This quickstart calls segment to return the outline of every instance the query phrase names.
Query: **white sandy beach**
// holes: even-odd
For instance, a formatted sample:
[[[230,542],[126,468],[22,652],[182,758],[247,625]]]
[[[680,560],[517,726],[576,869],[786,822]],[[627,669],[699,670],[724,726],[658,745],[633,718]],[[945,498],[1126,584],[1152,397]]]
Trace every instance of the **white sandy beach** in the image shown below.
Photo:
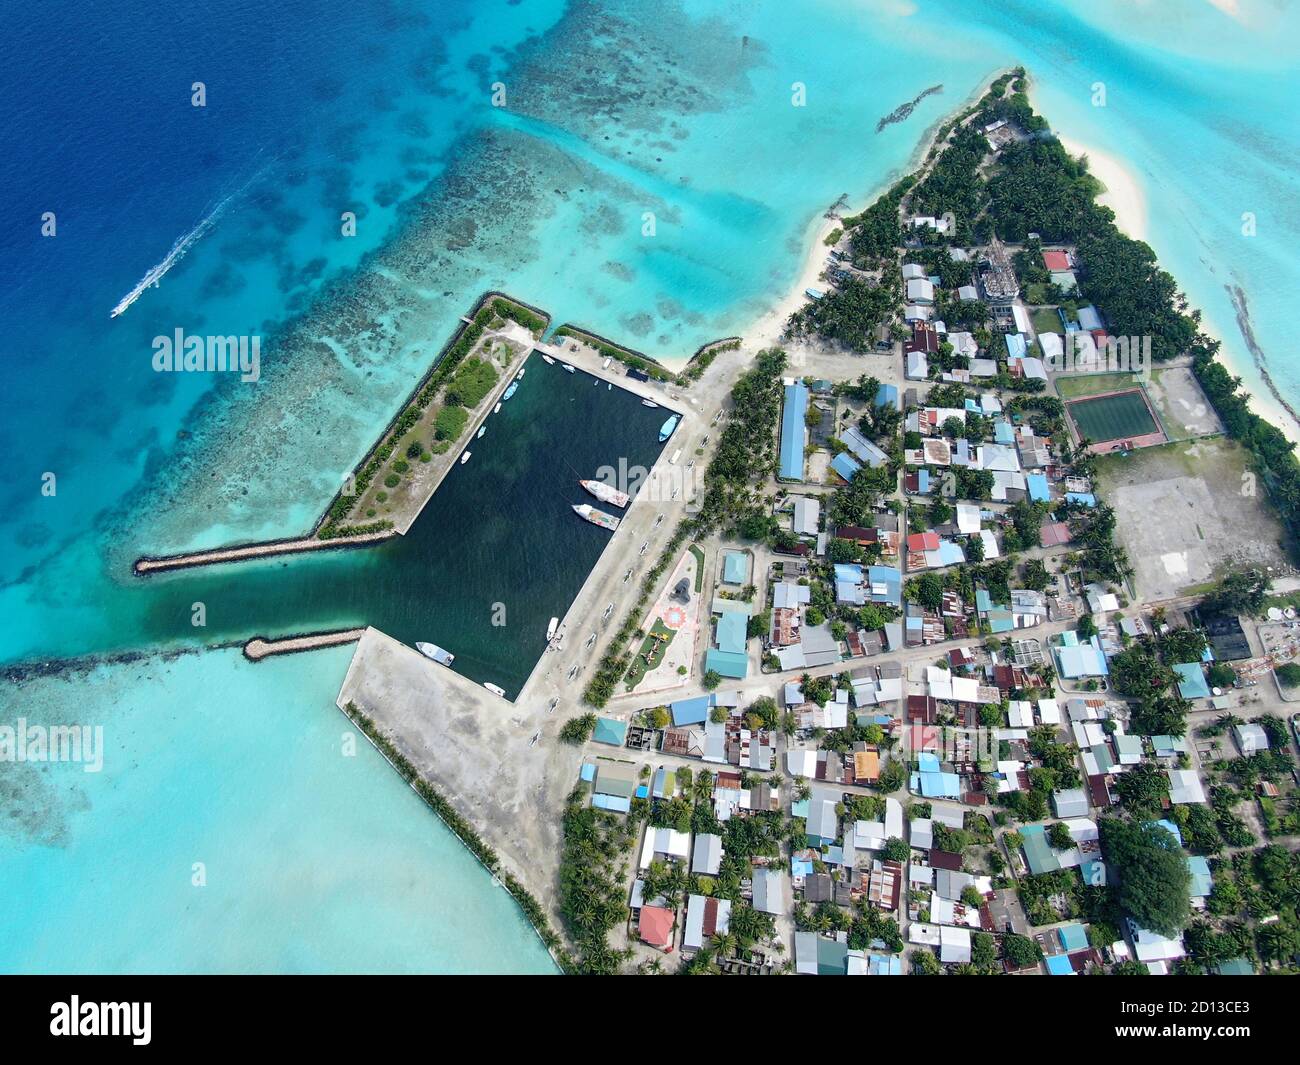
[[[1058,131],[1057,136],[1061,143],[1072,156],[1086,156],[1090,171],[1105,185],[1105,190],[1098,198],[1098,202],[1112,209],[1115,213],[1117,226],[1129,236],[1144,241],[1148,239],[1148,220],[1146,195],[1133,174],[1124,163],[1115,157],[1098,149],[1062,135]]]

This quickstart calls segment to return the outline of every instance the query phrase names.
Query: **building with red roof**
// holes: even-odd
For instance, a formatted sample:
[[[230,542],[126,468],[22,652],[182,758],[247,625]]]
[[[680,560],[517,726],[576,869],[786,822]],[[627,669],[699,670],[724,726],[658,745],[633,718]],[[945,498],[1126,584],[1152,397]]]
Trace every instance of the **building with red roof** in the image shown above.
[[[660,906],[646,905],[641,908],[639,919],[639,934],[642,941],[649,945],[662,950],[669,950],[672,944],[674,917],[673,911]]]

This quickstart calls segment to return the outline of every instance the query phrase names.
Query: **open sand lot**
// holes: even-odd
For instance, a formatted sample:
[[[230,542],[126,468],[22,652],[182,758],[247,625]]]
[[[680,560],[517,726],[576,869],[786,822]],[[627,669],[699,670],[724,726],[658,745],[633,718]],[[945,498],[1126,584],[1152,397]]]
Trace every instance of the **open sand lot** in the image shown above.
[[[1290,571],[1279,542],[1282,532],[1247,465],[1243,448],[1220,437],[1145,449],[1125,457],[1111,456],[1099,462],[1100,491],[1117,513],[1119,542],[1124,546],[1134,567],[1137,593],[1149,600],[1170,599],[1205,588],[1231,569],[1248,565],[1271,566],[1275,575]]]

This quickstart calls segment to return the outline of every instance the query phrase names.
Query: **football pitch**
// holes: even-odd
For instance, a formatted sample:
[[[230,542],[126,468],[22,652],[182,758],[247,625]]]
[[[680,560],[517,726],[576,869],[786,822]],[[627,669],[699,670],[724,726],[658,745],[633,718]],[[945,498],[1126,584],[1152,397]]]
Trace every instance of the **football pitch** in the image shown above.
[[[1141,391],[1136,389],[1074,401],[1067,404],[1069,412],[1080,434],[1095,443],[1134,438],[1157,432],[1159,428]]]

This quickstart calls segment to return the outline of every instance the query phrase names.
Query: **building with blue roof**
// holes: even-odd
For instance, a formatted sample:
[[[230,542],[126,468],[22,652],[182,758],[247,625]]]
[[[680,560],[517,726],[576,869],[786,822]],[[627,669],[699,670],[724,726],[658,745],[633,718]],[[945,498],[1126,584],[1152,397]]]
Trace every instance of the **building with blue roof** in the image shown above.
[[[997,420],[994,425],[994,439],[997,444],[1009,445],[1014,443],[1014,432],[1012,427],[1006,420]]]
[[[1045,474],[1032,472],[1025,474],[1027,492],[1031,500],[1035,502],[1050,502],[1050,489],[1048,480]]]
[[[1173,664],[1172,668],[1179,678],[1177,684],[1180,695],[1186,699],[1209,698],[1211,694],[1207,682],[1202,666],[1198,663]]]
[[[749,574],[749,557],[744,551],[732,551],[724,552],[723,583],[735,585],[744,585],[747,581]]]
[[[1075,975],[1072,965],[1068,956],[1063,954],[1048,956],[1046,959],[1046,964],[1049,975]]]
[[[1189,856],[1186,861],[1191,878],[1189,886],[1189,896],[1194,899],[1208,897],[1212,890],[1212,878],[1207,859],[1202,856]]]
[[[674,726],[679,727],[692,724],[703,724],[707,719],[709,711],[712,704],[712,697],[707,695],[672,702],[669,708],[671,713]]]
[[[1005,342],[1008,355],[1010,359],[1023,358],[1027,353],[1027,339],[1023,334],[1015,333],[1010,333],[1005,335]]]
[[[891,406],[897,409],[901,409],[899,390],[894,384],[880,383],[875,399],[875,406]]]
[[[887,975],[898,976],[903,974],[902,965],[902,960],[898,955],[870,954],[867,958],[867,966],[869,975]]]
[[[1064,495],[1067,502],[1076,503],[1088,507],[1096,507],[1096,496],[1092,493],[1069,492]]]
[[[1089,945],[1086,931],[1083,925],[1075,921],[1058,927],[1057,932],[1059,940],[1064,950],[1068,952],[1087,949]]]
[[[867,570],[867,590],[870,601],[877,603],[884,603],[902,608],[902,577],[900,571],[892,567],[879,565],[870,565]]]
[[[713,671],[724,677],[735,679],[742,679],[747,676],[748,666],[748,655],[744,653],[723,651],[717,648],[711,648],[706,652],[705,661],[705,671]]]
[[[604,717],[598,717],[592,736],[593,741],[620,747],[625,743],[627,727],[626,722]]]
[[[806,419],[809,402],[808,388],[801,382],[795,381],[785,386],[780,438],[780,456],[778,479],[789,481],[803,481],[804,453],[807,432]]]
[[[912,774],[911,790],[927,798],[961,798],[960,778],[957,774],[945,772],[920,772]]]
[[[847,452],[840,452],[833,457],[830,463],[830,469],[847,482],[850,482],[855,474],[862,468],[862,464],[854,458]]]
[[[748,619],[744,613],[730,612],[718,616],[715,633],[715,641],[719,650],[731,653],[745,653],[746,649]]]

